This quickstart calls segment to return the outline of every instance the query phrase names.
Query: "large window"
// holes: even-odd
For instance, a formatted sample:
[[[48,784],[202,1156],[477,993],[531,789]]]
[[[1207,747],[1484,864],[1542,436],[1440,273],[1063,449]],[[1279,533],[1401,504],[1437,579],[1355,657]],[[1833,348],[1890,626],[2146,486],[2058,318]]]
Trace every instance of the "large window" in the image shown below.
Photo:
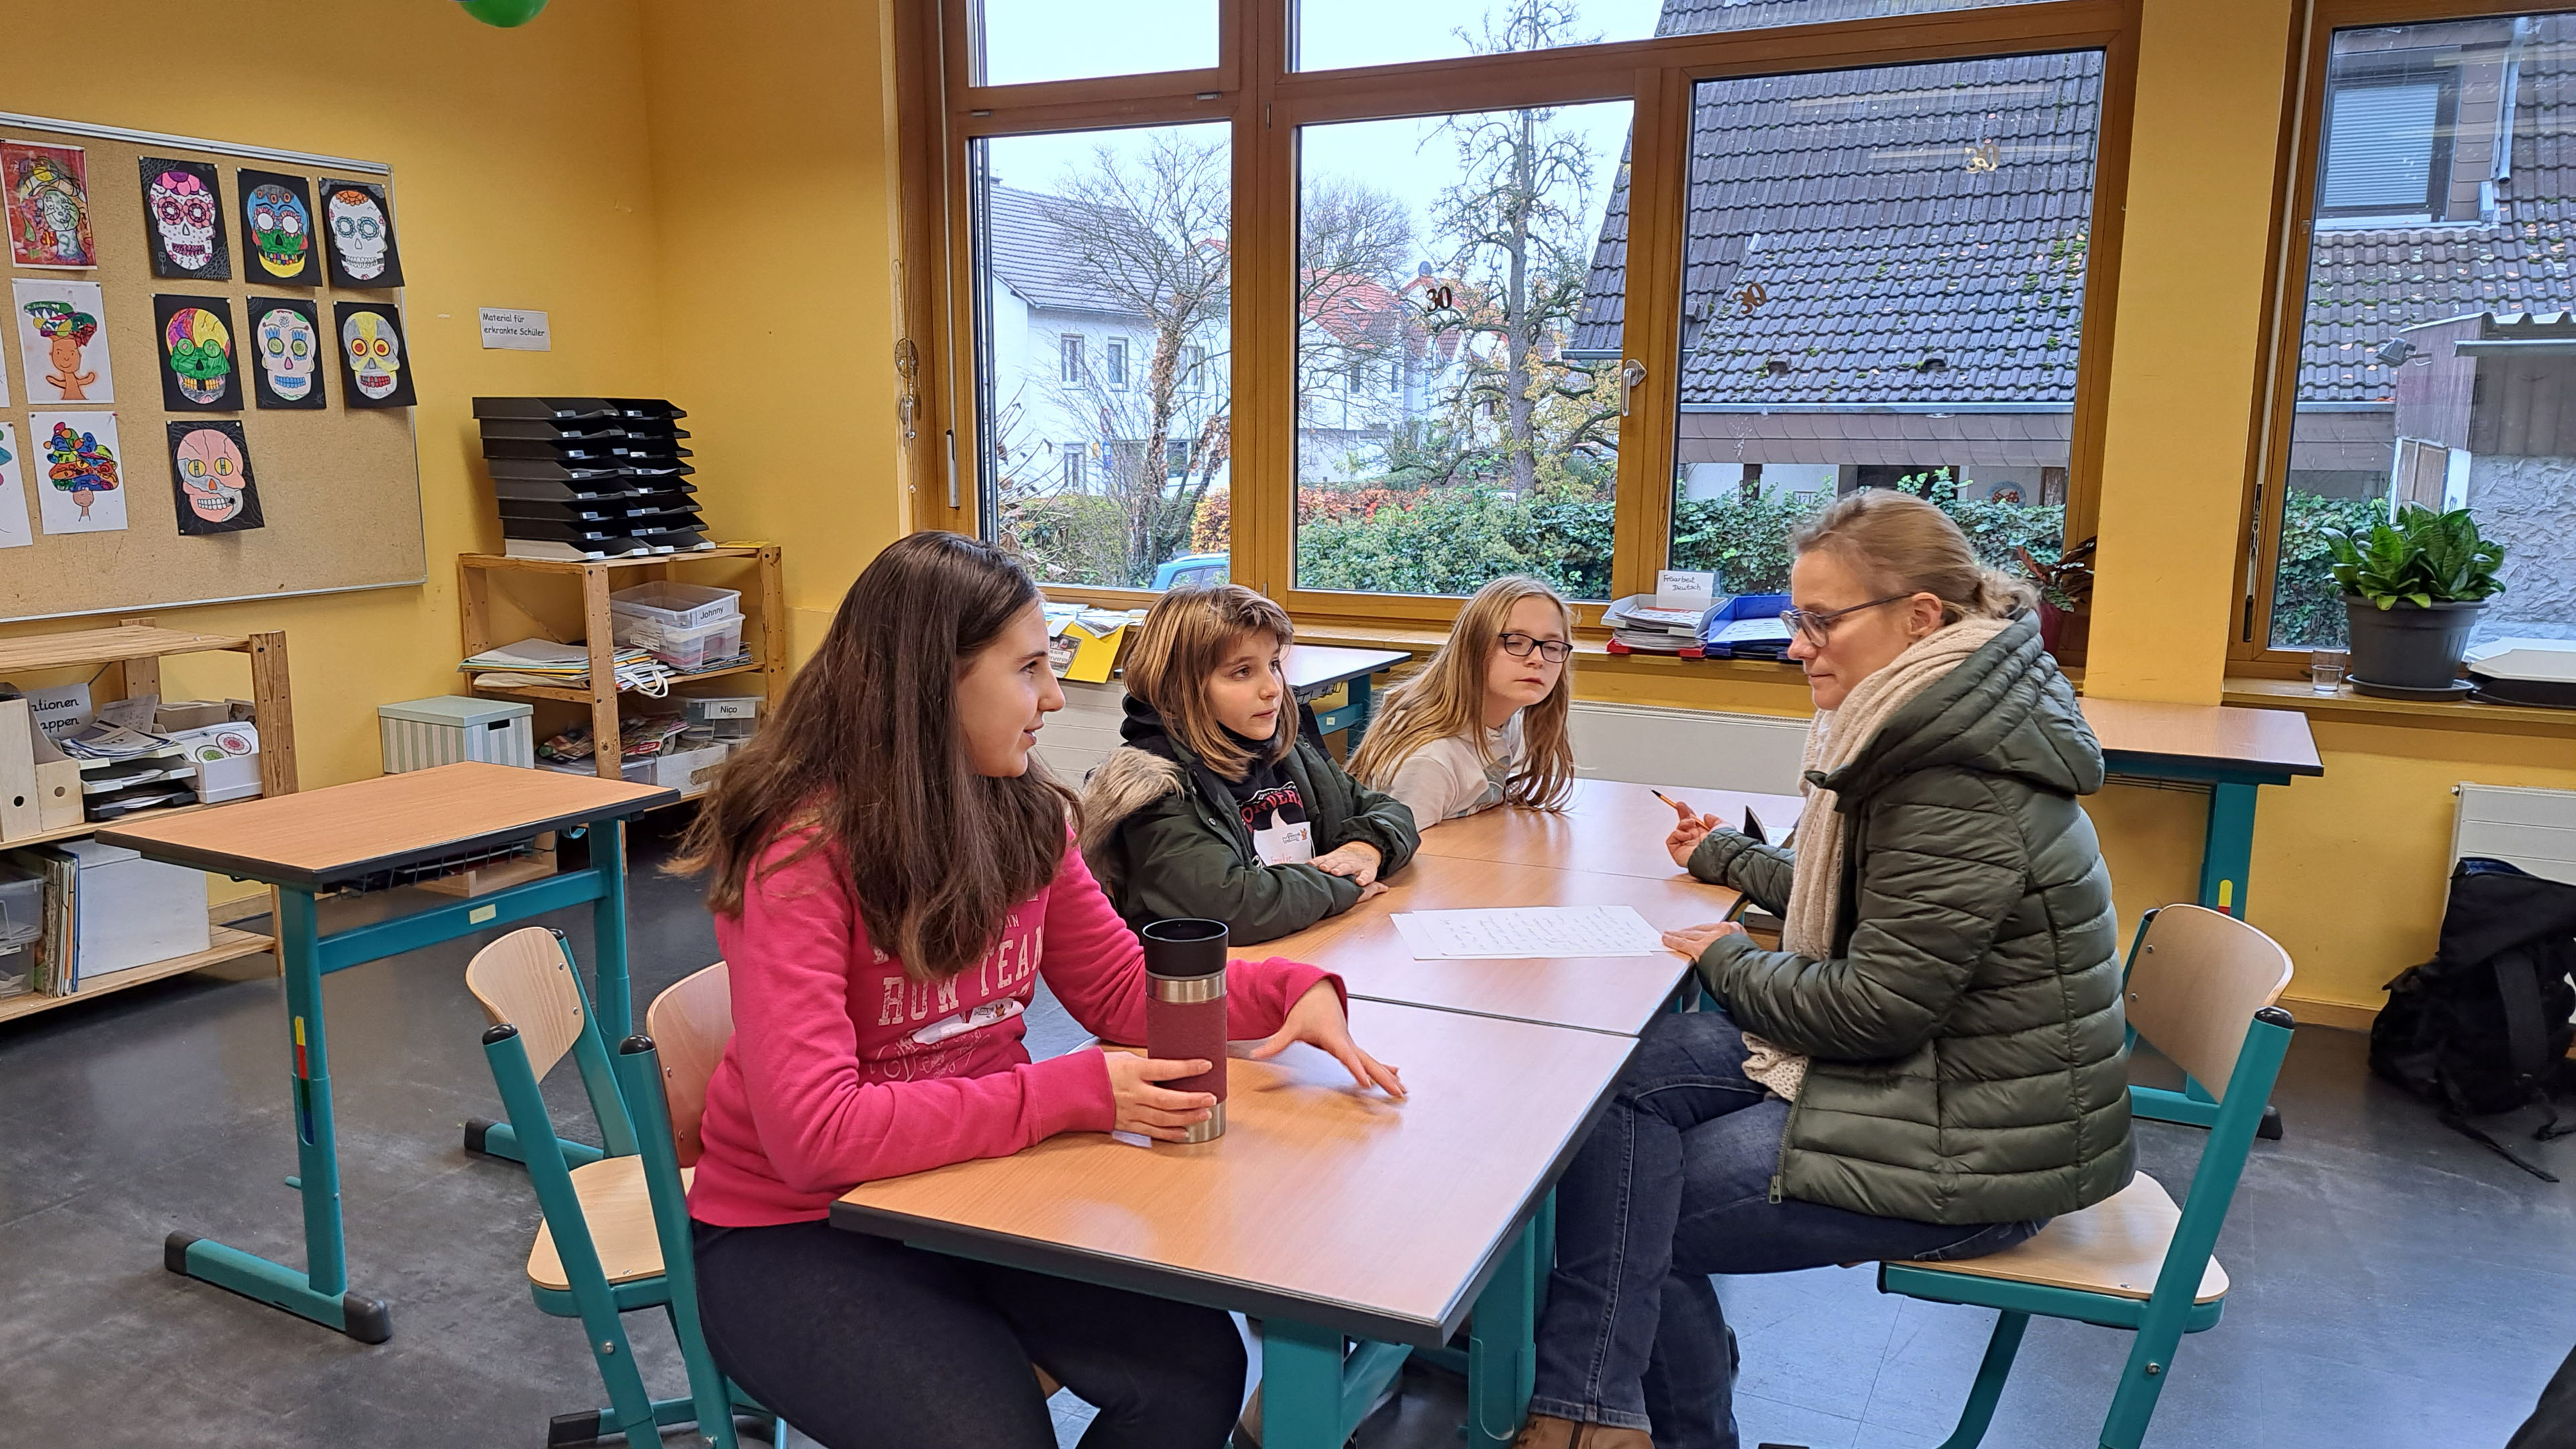
[[[924,353],[923,428],[906,457],[917,524],[978,530],[1012,550],[1057,596],[1128,605],[1177,581],[1228,573],[1318,625],[1439,627],[1464,595],[1505,571],[1539,574],[1581,602],[1584,625],[1674,565],[1715,570],[1734,591],[1777,586],[1798,518],[1855,487],[1907,487],[1948,507],[1999,566],[2028,573],[2089,534],[2102,387],[2084,339],[2106,322],[2117,230],[2096,234],[2094,176],[2103,116],[2123,114],[2135,7],[2116,0],[1338,0],[923,1],[896,28],[898,70],[935,94],[904,108],[908,244],[939,260],[898,279]],[[2385,157],[2351,163],[2384,191],[2416,173]],[[2423,81],[2412,59],[2387,57],[2373,73],[2386,86]]]
[[[2363,529],[2401,502],[2470,510],[2485,533],[2506,545],[2505,590],[2486,608],[2476,636],[2576,637],[2576,320],[2576,255],[2576,119],[2566,98],[2576,78],[2576,13],[2336,29],[2325,42],[2323,102],[2301,146],[2310,169],[2311,240],[2292,295],[2300,327],[2287,342],[2265,482],[2250,653],[2338,647],[2347,639],[2343,601],[2329,571],[2331,532]]]

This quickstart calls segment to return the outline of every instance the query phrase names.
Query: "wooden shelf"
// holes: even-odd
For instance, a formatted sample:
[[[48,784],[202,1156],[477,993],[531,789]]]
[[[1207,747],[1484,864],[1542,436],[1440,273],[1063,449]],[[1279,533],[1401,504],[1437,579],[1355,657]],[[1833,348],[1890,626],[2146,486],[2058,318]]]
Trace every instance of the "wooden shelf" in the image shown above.
[[[66,996],[28,995],[0,1000],[0,1022],[58,1007],[89,1001],[131,986],[274,950],[274,938],[216,925],[210,929],[210,946],[205,950],[83,979],[78,991]]]
[[[590,704],[594,693],[586,687],[485,685],[478,682],[470,685],[478,693],[519,698],[541,699],[578,704]],[[763,671],[766,666],[756,660],[750,662],[694,673],[674,674],[669,682],[674,685],[700,680]]]
[[[730,545],[706,549],[665,554],[629,555],[597,560],[537,559],[485,554],[459,555],[459,567],[512,569],[577,575],[590,568],[630,568],[719,559],[755,558],[761,555],[765,545]]]
[[[0,852],[62,840],[87,836],[102,828],[111,828],[125,824],[220,807],[201,803],[189,805],[154,807],[128,813],[111,822],[85,821],[78,825],[62,827],[28,836],[0,841]]]
[[[246,651],[252,646],[248,636],[207,634],[158,628],[145,624],[129,624],[112,628],[0,639],[0,672],[152,659],[168,654],[213,651]]]

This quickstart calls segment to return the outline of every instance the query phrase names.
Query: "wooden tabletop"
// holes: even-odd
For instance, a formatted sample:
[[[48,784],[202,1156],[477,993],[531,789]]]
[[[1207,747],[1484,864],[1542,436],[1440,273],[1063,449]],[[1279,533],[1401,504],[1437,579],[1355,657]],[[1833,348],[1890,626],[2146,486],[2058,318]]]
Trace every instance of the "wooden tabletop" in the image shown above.
[[[1009,1157],[973,1161],[857,1187],[833,1207],[835,1225],[968,1256],[1260,1316],[1281,1316],[1381,1341],[1440,1347],[1461,1324],[1502,1251],[1571,1158],[1635,1044],[1629,1038],[1367,1001],[1352,1002],[1351,1027],[1363,1047],[1401,1069],[1412,1096],[1400,1103],[1356,1087],[1336,1062],[1301,1044],[1268,1063],[1230,1061],[1227,1132],[1209,1144],[1134,1146],[1098,1133],[1065,1133]]]
[[[1412,658],[1409,651],[1296,644],[1291,646],[1283,665],[1290,691],[1300,693],[1329,687],[1352,678],[1369,675]]]
[[[2306,715],[2296,711],[2085,697],[2079,702],[2112,770],[2140,763],[2204,767],[2214,773],[2284,781],[2292,776],[2324,773]]]
[[[1523,906],[1630,905],[1658,929],[1719,922],[1738,898],[1733,891],[1696,882],[1667,863],[1664,878],[1564,870],[1459,857],[1419,856],[1392,879],[1387,893],[1307,930],[1272,942],[1236,947],[1237,956],[1289,956],[1339,973],[1352,996],[1601,1032],[1635,1035],[1664,1007],[1689,965],[1676,953],[1616,957],[1418,960],[1389,917],[1398,911]]]
[[[1423,829],[1419,854],[1665,879],[1682,875],[1663,845],[1678,818],[1646,785],[1579,778],[1564,809],[1558,813],[1503,806]],[[1803,797],[1659,785],[1662,793],[1741,830],[1747,809],[1755,812],[1772,842],[1779,842],[1799,820]]]
[[[514,844],[549,830],[635,814],[677,800],[676,790],[546,770],[481,763],[459,763],[287,795],[256,799],[96,832],[101,843],[134,849],[153,859],[276,884],[316,889],[423,862]]]

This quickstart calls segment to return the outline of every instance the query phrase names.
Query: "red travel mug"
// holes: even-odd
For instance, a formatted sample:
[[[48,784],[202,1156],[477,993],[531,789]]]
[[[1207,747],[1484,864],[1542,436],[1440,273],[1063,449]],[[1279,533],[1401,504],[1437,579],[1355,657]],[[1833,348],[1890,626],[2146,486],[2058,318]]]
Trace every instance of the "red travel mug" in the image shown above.
[[[1222,1135],[1225,1127],[1227,1009],[1226,1005],[1227,925],[1216,920],[1184,918],[1151,922],[1140,933],[1149,979],[1146,1046],[1149,1057],[1160,1060],[1204,1059],[1212,1064],[1208,1072],[1160,1084],[1174,1091],[1211,1093],[1217,1100],[1208,1119],[1185,1129],[1184,1143],[1206,1142]]]

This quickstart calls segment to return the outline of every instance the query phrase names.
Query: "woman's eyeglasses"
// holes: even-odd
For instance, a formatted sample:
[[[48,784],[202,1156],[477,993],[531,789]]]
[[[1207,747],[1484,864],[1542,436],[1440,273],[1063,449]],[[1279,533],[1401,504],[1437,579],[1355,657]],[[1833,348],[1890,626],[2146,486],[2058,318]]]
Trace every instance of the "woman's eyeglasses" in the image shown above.
[[[1561,664],[1569,657],[1571,645],[1561,640],[1542,640],[1526,635],[1513,632],[1505,632],[1499,635],[1498,642],[1505,653],[1517,658],[1527,658],[1534,652],[1544,661],[1553,664]]]
[[[1784,609],[1780,616],[1784,622],[1813,645],[1820,648],[1826,645],[1833,625],[1846,616],[1914,597],[1911,593],[1888,596],[1839,609],[1819,612],[1792,607]]]

